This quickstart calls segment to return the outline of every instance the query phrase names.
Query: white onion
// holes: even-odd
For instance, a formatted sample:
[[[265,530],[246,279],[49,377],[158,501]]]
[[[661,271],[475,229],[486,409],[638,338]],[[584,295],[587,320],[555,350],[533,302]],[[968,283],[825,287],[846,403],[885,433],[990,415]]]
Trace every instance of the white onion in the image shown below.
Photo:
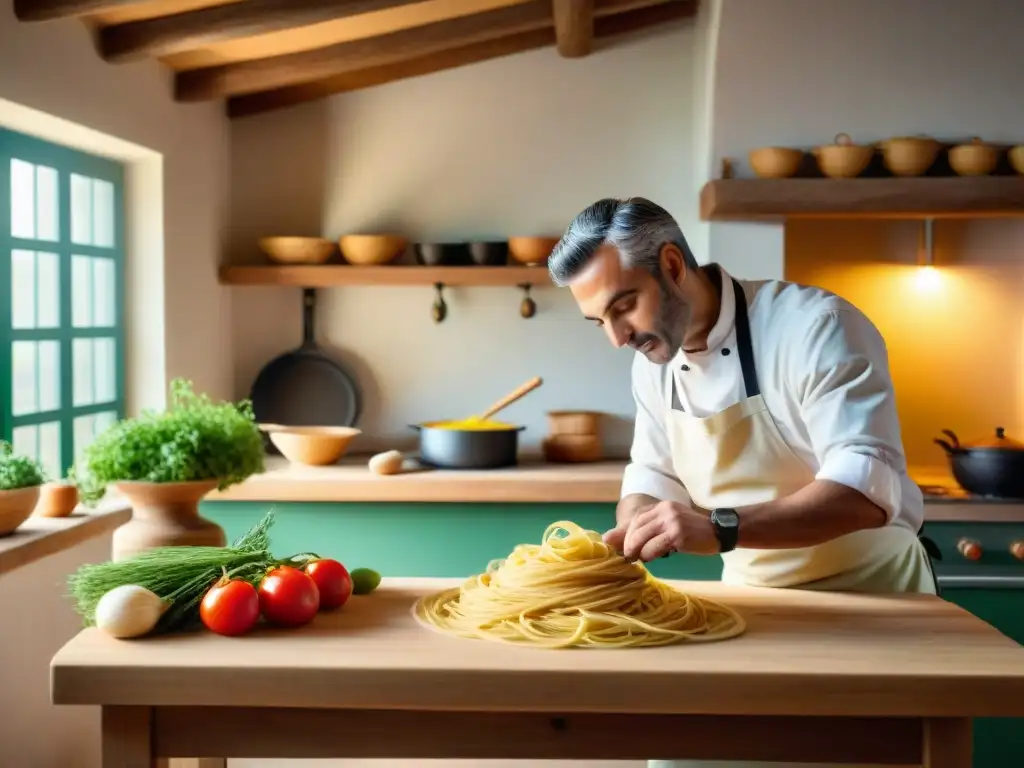
[[[95,611],[95,623],[98,628],[116,638],[130,638],[139,637],[152,631],[169,605],[152,591],[136,585],[122,585],[105,593],[98,602]]]

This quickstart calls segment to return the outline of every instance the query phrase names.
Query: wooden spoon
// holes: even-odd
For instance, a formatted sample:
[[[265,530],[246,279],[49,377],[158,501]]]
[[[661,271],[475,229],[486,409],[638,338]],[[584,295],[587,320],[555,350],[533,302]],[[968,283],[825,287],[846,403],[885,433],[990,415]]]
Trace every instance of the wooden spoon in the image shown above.
[[[515,402],[538,387],[543,383],[541,377],[534,377],[511,392],[496,402],[488,409],[478,416],[471,417],[471,421],[487,421],[498,412]]]

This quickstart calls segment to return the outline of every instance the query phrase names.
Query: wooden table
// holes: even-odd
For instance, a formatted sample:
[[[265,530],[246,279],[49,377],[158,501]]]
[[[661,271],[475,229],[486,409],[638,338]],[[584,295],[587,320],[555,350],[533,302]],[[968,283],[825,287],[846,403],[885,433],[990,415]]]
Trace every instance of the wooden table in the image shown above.
[[[353,598],[341,612],[322,615],[302,630],[262,630],[236,640],[203,633],[121,642],[91,630],[83,631],[59,652],[51,664],[54,703],[102,706],[104,767],[148,768],[155,757],[328,757],[588,759],[752,759],[971,768],[971,717],[1024,715],[1024,648],[956,606],[929,596],[868,596],[730,587],[710,582],[676,583],[680,588],[726,601],[738,608],[749,622],[746,635],[722,643],[654,649],[549,651],[450,638],[421,629],[408,612],[416,595],[454,583],[448,580],[389,580],[373,595]]]

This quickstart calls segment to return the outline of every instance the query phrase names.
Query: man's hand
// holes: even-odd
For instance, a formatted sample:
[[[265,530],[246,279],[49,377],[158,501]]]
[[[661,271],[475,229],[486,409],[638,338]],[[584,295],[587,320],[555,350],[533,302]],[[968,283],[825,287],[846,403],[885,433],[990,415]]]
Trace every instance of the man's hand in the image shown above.
[[[604,534],[603,540],[629,558],[639,558],[646,563],[674,551],[696,554],[717,554],[721,549],[713,526],[708,516],[685,505],[675,502],[662,501],[636,515]]]

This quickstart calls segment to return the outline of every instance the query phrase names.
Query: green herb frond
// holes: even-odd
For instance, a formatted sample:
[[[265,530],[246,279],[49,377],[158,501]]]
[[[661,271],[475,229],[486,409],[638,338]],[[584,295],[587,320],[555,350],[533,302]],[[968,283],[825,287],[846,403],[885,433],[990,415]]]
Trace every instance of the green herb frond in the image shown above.
[[[46,480],[46,474],[38,462],[26,456],[15,454],[12,445],[8,442],[0,440],[0,491],[7,491],[42,485]]]

